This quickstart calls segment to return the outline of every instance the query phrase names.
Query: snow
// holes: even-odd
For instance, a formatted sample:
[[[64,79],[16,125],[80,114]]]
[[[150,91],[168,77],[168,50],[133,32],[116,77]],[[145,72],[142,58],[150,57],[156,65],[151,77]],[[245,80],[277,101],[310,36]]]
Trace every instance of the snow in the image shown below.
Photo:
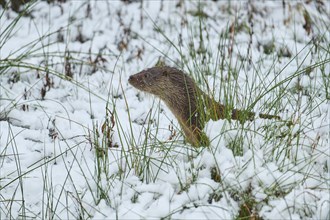
[[[21,17],[11,32],[7,28],[19,15],[11,10],[0,9],[0,33],[9,33],[9,39],[0,34],[0,218],[113,219],[236,219],[241,208],[253,200],[251,210],[264,219],[328,219],[330,215],[330,145],[329,58],[329,34],[330,8],[326,1],[309,2],[287,1],[285,8],[280,1],[229,1],[202,2],[150,1],[127,3],[123,1],[69,1],[62,3],[37,2],[31,8],[31,14]],[[165,104],[151,95],[140,92],[127,83],[128,76],[155,65],[158,60],[182,69],[197,79],[206,79],[215,99],[238,108],[244,108],[252,104],[254,111],[280,115],[283,121],[258,119],[242,125],[238,122],[225,120],[209,121],[204,130],[211,142],[211,147],[194,148],[185,142],[179,123]],[[313,21],[311,34],[306,34],[304,10],[308,12]],[[251,46],[249,14],[252,9],[253,32]],[[280,56],[280,48],[287,48],[292,57]],[[234,22],[237,26],[234,39],[228,29]],[[194,17],[200,6],[207,18]],[[266,54],[265,45],[274,44],[275,50]],[[70,64],[72,78],[66,76],[66,63]],[[195,52],[203,47],[207,53],[192,53],[192,47]],[[201,88],[208,92],[208,87],[202,82]],[[291,120],[293,125],[286,125]],[[231,54],[229,49],[233,45]]]

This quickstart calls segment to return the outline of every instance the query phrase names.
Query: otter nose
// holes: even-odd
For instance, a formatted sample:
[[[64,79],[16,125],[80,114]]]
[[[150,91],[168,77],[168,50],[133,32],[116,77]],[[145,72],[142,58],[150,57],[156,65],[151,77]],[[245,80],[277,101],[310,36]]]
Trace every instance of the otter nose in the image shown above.
[[[130,82],[132,82],[134,79],[135,78],[134,75],[131,75],[128,80]]]

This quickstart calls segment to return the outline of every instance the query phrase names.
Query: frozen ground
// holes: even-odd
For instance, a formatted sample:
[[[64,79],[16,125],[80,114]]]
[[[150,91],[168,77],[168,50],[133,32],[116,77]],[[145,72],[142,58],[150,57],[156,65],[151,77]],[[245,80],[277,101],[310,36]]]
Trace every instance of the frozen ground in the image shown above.
[[[0,219],[19,218],[54,219],[239,219],[245,217],[268,219],[330,219],[330,149],[329,145],[330,55],[330,4],[326,1],[309,2],[291,1],[145,1],[141,3],[125,3],[121,1],[69,1],[65,3],[38,2],[27,9],[25,16],[20,17],[14,11],[1,9],[0,40]],[[242,108],[250,107],[255,111],[281,115],[283,121],[257,119],[243,125],[225,120],[207,123],[206,133],[212,141],[210,148],[195,149],[185,143],[178,123],[166,106],[156,98],[139,92],[127,83],[127,76],[162,62],[180,68],[193,76],[203,89],[222,102]]]

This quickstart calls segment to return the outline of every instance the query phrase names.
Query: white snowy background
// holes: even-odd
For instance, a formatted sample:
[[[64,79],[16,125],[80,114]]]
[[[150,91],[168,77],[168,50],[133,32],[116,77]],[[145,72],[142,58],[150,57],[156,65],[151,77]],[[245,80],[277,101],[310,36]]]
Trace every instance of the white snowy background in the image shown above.
[[[330,1],[145,1],[141,2],[107,1],[73,1],[48,3],[43,1],[30,5],[21,15],[9,9],[0,8],[0,215],[0,219],[20,218],[28,219],[238,219],[245,217],[268,219],[330,219],[330,197],[329,96],[330,90]],[[202,89],[224,104],[229,96],[234,107],[241,108],[253,105],[251,110],[281,115],[282,121],[257,119],[242,125],[234,121],[222,120],[209,122],[205,130],[211,141],[211,146],[196,149],[185,142],[177,121],[167,107],[158,99],[135,89],[127,83],[128,76],[159,63],[178,67],[196,79]],[[207,80],[210,90],[203,81],[200,76]]]

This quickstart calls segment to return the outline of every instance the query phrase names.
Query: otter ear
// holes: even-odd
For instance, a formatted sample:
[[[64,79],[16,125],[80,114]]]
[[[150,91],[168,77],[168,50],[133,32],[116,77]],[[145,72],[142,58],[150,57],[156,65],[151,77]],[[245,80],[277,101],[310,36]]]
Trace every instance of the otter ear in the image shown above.
[[[162,74],[164,75],[162,76],[168,77],[169,76],[169,72],[166,70],[165,71],[164,70]]]

